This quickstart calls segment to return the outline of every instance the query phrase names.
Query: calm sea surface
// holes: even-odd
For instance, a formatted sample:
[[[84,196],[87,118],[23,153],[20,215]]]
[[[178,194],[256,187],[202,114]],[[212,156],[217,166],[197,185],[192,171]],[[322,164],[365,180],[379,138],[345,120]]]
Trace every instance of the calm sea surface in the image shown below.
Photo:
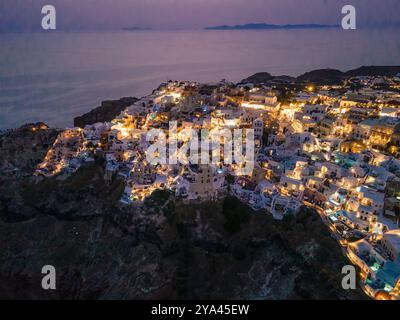
[[[87,33],[64,33],[0,34],[0,129],[15,127],[27,122],[43,121],[51,125],[60,127],[72,125],[72,119],[99,105],[102,100],[119,98],[123,96],[142,96],[149,93],[162,82],[171,79],[205,81],[218,81],[224,78],[233,81],[238,81],[256,72],[267,71],[275,75],[284,74],[296,76],[312,69],[329,67],[345,70],[365,65],[400,65],[400,30],[388,29],[347,31],[337,29],[331,30],[217,31],[162,31]]]

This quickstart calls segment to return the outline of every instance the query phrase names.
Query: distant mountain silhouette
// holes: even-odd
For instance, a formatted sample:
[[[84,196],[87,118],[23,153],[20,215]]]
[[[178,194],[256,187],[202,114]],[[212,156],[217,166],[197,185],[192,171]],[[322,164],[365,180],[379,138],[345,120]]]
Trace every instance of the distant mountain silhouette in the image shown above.
[[[371,76],[375,77],[380,76],[394,76],[400,73],[400,66],[362,66],[362,67],[344,72],[334,69],[320,69],[307,72],[297,77],[285,76],[274,76],[267,72],[259,72],[241,81],[243,83],[249,82],[252,83],[263,83],[273,81],[296,82],[298,83],[303,82],[307,82],[319,84],[336,84],[341,83],[344,79],[357,76]]]
[[[152,30],[151,28],[139,27],[126,27],[122,28],[122,30],[127,31],[145,31]]]
[[[341,26],[337,25],[333,25],[313,24],[292,24],[280,25],[261,23],[249,23],[251,24],[237,25],[233,26],[225,25],[209,27],[205,28],[205,30],[262,30],[285,29],[311,29],[332,28],[337,28]]]

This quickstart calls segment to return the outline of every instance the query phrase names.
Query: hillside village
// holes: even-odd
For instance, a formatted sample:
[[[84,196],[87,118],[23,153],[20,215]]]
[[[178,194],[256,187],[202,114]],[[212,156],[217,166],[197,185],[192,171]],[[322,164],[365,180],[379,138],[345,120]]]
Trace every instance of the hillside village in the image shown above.
[[[286,87],[285,98],[275,85],[243,82],[236,85],[226,81],[210,84],[172,81],[162,84],[150,95],[135,101],[110,122],[102,122],[63,130],[34,172],[37,179],[53,176],[63,177],[76,171],[85,164],[99,158],[105,159],[105,178],[111,182],[117,176],[125,180],[125,188],[120,200],[120,206],[139,206],[156,190],[167,190],[186,203],[218,199],[231,193],[259,214],[270,214],[278,221],[297,214],[303,205],[316,209],[352,263],[360,267],[364,290],[370,297],[378,299],[400,299],[400,74],[393,77],[376,77],[360,76],[348,78],[340,84],[326,85],[307,84],[298,90],[290,89],[290,84],[280,83],[280,88]],[[236,164],[225,165],[223,160],[216,165],[186,164],[151,164],[145,159],[149,144],[145,136],[150,129],[158,128],[168,132],[170,121],[178,121],[178,131],[186,128],[201,129],[254,129],[255,158],[254,169],[250,175],[235,175]]]

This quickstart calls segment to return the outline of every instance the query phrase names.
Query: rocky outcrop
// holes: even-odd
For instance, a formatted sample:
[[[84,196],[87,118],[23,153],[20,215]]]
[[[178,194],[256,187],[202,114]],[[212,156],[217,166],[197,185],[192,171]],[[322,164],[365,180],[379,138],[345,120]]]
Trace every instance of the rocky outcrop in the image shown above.
[[[362,66],[362,67],[348,71],[344,73],[344,76],[348,77],[357,76],[371,76],[376,77],[381,76],[385,76],[389,77],[394,76],[400,73],[400,66]]]
[[[263,83],[271,80],[274,78],[270,73],[266,72],[259,72],[261,73],[257,73],[243,80],[242,79],[242,83],[255,83],[255,84],[259,83]]]
[[[39,122],[40,123],[27,124],[17,129],[9,131],[6,133],[0,136],[0,176],[19,176],[24,175],[28,176],[32,174],[37,164],[41,162],[45,156],[48,150],[53,144],[59,132],[58,130],[50,129],[46,124]]]
[[[287,77],[287,81],[295,83],[312,83],[320,85],[327,85],[340,84],[344,79],[357,76],[394,76],[400,72],[400,66],[362,66],[362,67],[344,72],[334,69],[320,69],[307,72],[295,78],[284,76]],[[267,72],[260,72],[242,80],[242,84],[248,82],[256,84],[262,83],[266,83],[270,81],[279,81],[283,76],[273,76]]]
[[[320,84],[334,84],[341,83],[344,77],[344,73],[338,70],[332,69],[321,69],[305,73],[297,78],[298,81],[315,83]]]
[[[81,116],[74,118],[74,126],[83,128],[87,125],[93,124],[99,122],[109,122],[122,112],[126,108],[134,103],[139,99],[132,97],[125,97],[118,100],[113,100],[103,101],[100,106]]]

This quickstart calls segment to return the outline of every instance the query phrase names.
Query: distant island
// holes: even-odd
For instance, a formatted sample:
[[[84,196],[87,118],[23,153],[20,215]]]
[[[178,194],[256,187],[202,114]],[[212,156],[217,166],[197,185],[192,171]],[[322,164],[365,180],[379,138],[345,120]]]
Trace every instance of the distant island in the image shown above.
[[[127,31],[147,31],[152,30],[152,28],[144,27],[126,27],[122,28],[122,30]]]
[[[312,24],[291,24],[281,25],[261,23],[249,23],[251,24],[237,25],[233,26],[225,25],[209,27],[206,27],[205,30],[264,30],[285,29],[311,29],[334,28],[339,28],[339,25],[334,25]]]

